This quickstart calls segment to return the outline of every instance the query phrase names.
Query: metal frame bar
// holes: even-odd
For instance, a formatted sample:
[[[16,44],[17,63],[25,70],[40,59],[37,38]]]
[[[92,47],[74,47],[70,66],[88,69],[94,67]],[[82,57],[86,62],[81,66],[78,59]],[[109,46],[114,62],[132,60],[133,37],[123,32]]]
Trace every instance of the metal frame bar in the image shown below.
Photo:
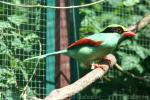
[[[46,41],[46,53],[54,52],[55,50],[55,9],[47,9],[47,24],[46,22],[47,26]],[[46,95],[48,95],[54,88],[55,90],[55,57],[51,56],[53,57],[47,57],[46,60]],[[54,6],[55,4],[55,0],[47,0],[47,5],[50,6]]]

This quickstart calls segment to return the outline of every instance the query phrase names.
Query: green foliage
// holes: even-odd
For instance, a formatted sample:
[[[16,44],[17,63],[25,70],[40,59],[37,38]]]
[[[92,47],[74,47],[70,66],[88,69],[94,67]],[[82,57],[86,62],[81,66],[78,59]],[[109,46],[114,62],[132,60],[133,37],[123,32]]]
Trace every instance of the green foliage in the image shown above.
[[[1,31],[4,29],[12,29],[13,28],[10,24],[9,22],[5,21],[0,21],[0,31]],[[1,32],[1,33],[2,33],[3,32]]]
[[[123,52],[118,51],[117,53],[118,53],[121,60],[121,64],[124,70],[134,70],[134,69],[138,71],[140,73],[144,72],[143,71],[143,67],[139,64],[140,60],[140,58],[135,55],[131,55],[130,53],[130,55]]]
[[[24,16],[26,15],[19,15],[21,16],[17,15],[12,15],[8,17],[8,20],[12,23],[18,26],[18,27],[23,23],[27,22],[27,17]]]
[[[150,6],[150,1],[148,0],[108,0],[100,4],[94,5],[91,7],[84,8],[80,9],[80,14],[82,18],[81,23],[80,33],[82,38],[90,33],[91,34],[98,33],[102,31],[105,26],[112,24],[119,24],[127,27],[133,25],[143,18],[143,17],[149,13]],[[138,32],[137,33],[137,37],[132,41],[134,42],[128,41],[127,41],[121,44],[119,51],[115,52],[118,62],[123,68],[123,69],[131,72],[135,74],[140,76],[144,76],[148,78],[147,82],[140,82],[142,81],[132,79],[126,75],[123,74],[119,72],[116,74],[113,72],[108,73],[109,83],[105,82],[102,84],[107,84],[107,86],[114,84],[110,88],[114,87],[114,88],[118,89],[122,88],[125,89],[125,87],[129,87],[129,86],[137,88],[139,86],[135,87],[135,83],[140,86],[144,88],[149,88],[150,79],[149,78],[150,71],[149,66],[150,68],[150,63],[148,63],[150,59],[150,50],[149,52],[150,44],[150,25],[147,25],[146,27]],[[108,95],[110,93],[112,96],[114,91],[115,90],[107,89],[107,87],[98,87],[94,85],[90,88],[92,89],[87,91],[96,91],[96,95],[103,94],[105,94],[106,91]],[[91,94],[95,95],[93,92],[88,93]],[[129,98],[126,95],[125,98]],[[131,91],[126,90],[129,92]]]
[[[126,0],[123,2],[125,6],[132,6],[140,2],[140,0]]]
[[[17,7],[16,6],[10,7],[7,5],[3,5],[3,7],[0,3],[0,52],[0,100],[2,99],[11,100],[21,100],[21,95],[27,96],[27,95],[31,96],[35,95],[35,91],[31,89],[30,85],[28,83],[27,86],[27,90],[23,91],[27,82],[29,81],[30,75],[32,75],[34,69],[29,69],[29,67],[35,67],[35,64],[29,64],[29,62],[23,62],[23,59],[25,59],[23,54],[30,54],[31,56],[40,53],[38,52],[33,52],[33,47],[39,47],[39,43],[40,39],[36,32],[39,28],[40,20],[40,9],[34,8],[33,9]],[[22,0],[11,0],[13,3],[18,4],[22,4]],[[31,0],[30,4],[35,4],[38,2],[35,0]],[[21,82],[17,80],[18,78],[22,80]],[[30,27],[31,29],[27,28]],[[20,74],[15,74],[18,73]]]
[[[1,68],[0,73],[0,80],[1,84],[0,82],[0,87],[9,87],[9,85],[15,84],[14,72],[9,70],[10,69]]]

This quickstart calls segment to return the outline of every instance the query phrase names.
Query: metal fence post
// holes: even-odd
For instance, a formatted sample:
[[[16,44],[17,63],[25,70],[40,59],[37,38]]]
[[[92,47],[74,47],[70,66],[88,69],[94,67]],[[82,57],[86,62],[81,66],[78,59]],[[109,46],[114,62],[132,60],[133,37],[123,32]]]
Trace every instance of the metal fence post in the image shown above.
[[[46,41],[46,53],[54,52],[55,50],[55,9],[47,9],[47,26]],[[55,88],[55,57],[53,56],[51,57],[47,57],[46,60],[46,94],[47,96],[50,92],[51,91]],[[47,5],[51,6],[55,6],[55,0],[47,0]]]

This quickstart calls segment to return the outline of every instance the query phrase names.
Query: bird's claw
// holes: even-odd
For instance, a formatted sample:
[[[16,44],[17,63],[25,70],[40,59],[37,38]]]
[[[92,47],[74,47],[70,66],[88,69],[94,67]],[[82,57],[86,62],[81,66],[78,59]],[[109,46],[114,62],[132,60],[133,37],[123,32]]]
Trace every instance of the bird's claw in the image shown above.
[[[111,60],[109,59],[103,59],[102,62],[102,64],[107,64],[110,68],[111,64]]]
[[[91,64],[91,69],[101,68],[103,71],[106,71],[105,68],[106,65],[102,64],[93,64],[95,63]]]
[[[104,59],[106,58],[102,59],[102,63],[101,64],[97,64],[93,63],[91,65],[91,69],[101,68],[103,71],[107,71],[105,70],[105,66],[109,65],[109,68],[111,64],[111,60],[109,59]]]

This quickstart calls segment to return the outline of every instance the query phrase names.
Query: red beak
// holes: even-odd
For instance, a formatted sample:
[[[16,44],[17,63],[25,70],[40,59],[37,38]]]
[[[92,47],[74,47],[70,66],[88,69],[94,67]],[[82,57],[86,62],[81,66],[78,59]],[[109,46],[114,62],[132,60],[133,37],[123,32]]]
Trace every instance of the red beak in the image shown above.
[[[137,35],[135,33],[130,31],[125,31],[127,32],[123,32],[123,36],[128,37],[133,37]]]

